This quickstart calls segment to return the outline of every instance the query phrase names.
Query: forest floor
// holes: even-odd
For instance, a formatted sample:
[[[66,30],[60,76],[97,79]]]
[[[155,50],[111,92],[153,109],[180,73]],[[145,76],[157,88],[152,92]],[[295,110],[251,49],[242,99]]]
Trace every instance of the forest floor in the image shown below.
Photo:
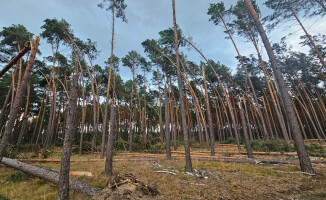
[[[317,174],[317,176],[311,176],[300,173],[300,169],[298,165],[283,164],[262,164],[230,163],[211,161],[201,161],[193,159],[193,168],[196,169],[194,174],[188,174],[184,172],[184,168],[185,164],[182,158],[182,146],[176,151],[171,154],[176,159],[168,160],[164,160],[165,154],[159,154],[129,153],[119,152],[114,157],[113,174],[132,174],[146,184],[156,187],[161,194],[152,199],[326,199],[326,164],[312,164]],[[56,199],[57,195],[57,188],[55,185],[5,166],[0,164],[0,200],[11,199]],[[100,188],[104,188],[108,180],[104,175],[104,160],[99,160],[99,154],[91,155],[87,154],[81,156],[77,154],[73,154],[71,160],[77,161],[82,159],[84,162],[71,162],[71,172],[81,171],[86,172],[90,172],[93,176],[77,176],[72,174],[71,177]],[[54,148],[46,159],[54,162],[30,162],[31,164],[58,171],[60,166],[59,160],[61,156],[60,148]],[[216,145],[216,149],[217,153],[216,158],[245,158],[246,155],[233,154],[236,150],[236,146],[232,145]],[[281,155],[255,155],[255,158],[282,159],[295,159],[295,154],[285,154]],[[192,152],[192,157],[209,157],[209,152],[204,149],[194,149]],[[71,191],[71,199],[89,199],[91,198],[83,194]],[[23,153],[18,157],[22,159],[31,158],[32,153]],[[141,160],[144,158],[149,158],[152,160]],[[85,162],[91,158],[93,162]]]

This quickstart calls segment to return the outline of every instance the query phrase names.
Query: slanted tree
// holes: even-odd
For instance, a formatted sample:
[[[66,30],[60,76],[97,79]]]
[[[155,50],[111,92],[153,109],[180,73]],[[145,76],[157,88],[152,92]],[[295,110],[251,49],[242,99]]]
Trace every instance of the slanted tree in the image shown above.
[[[275,75],[277,84],[278,84],[281,96],[283,100],[284,105],[286,112],[292,131],[293,137],[298,154],[300,165],[302,171],[311,174],[315,174],[314,170],[313,170],[309,156],[305,147],[298,121],[296,117],[295,112],[292,106],[291,99],[285,82],[277,62],[276,57],[274,53],[271,45],[264,29],[262,25],[254,8],[249,0],[244,0],[245,3],[254,21],[263,42],[270,61],[272,67]]]
[[[222,1],[221,3],[215,4],[211,4],[207,14],[211,15],[211,19],[210,20],[214,22],[217,25],[222,22],[223,25],[227,32],[228,36],[231,40],[236,51],[242,67],[245,72],[247,78],[254,98],[254,101],[257,105],[257,109],[259,117],[263,127],[263,132],[266,140],[270,139],[266,126],[261,110],[259,107],[259,102],[255,90],[248,72],[246,67],[242,59],[242,57],[235,42],[231,33],[224,19],[225,17],[231,13],[230,10],[225,10],[224,4]]]

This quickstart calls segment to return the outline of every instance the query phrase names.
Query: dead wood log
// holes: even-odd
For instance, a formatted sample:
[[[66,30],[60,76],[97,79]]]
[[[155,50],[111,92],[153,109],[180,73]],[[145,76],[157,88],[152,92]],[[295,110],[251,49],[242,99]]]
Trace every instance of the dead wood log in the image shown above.
[[[59,180],[59,173],[55,171],[52,171],[42,168],[27,164],[16,160],[3,157],[2,162],[4,164],[7,166],[11,167],[29,174],[40,178],[55,184],[58,184]],[[69,178],[69,187],[73,189],[74,190],[85,193],[91,196],[95,195],[101,191],[99,188],[95,187],[83,182],[73,179]]]
[[[17,63],[18,60],[22,57],[30,50],[31,50],[31,47],[30,42],[27,42],[25,45],[25,47],[10,61],[0,72],[0,78],[16,63]]]

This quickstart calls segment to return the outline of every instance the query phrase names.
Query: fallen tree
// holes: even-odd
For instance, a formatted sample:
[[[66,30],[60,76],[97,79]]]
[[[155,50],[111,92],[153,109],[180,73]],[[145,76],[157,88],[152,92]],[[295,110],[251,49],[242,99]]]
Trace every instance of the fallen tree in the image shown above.
[[[59,173],[57,172],[27,164],[16,160],[3,157],[2,162],[4,164],[7,166],[11,167],[24,172],[33,176],[35,176],[55,184],[58,184],[59,180]],[[85,193],[91,196],[95,195],[101,191],[99,188],[95,187],[83,182],[73,179],[69,178],[69,187],[74,190]]]

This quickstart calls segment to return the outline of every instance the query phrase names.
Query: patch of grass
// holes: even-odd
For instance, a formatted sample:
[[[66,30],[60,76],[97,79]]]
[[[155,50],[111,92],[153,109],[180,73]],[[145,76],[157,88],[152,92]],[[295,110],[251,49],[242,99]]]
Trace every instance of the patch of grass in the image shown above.
[[[306,145],[306,148],[310,156],[321,157],[326,157],[326,155],[325,151],[322,146],[319,146],[321,145],[314,143],[310,143],[312,144]]]

